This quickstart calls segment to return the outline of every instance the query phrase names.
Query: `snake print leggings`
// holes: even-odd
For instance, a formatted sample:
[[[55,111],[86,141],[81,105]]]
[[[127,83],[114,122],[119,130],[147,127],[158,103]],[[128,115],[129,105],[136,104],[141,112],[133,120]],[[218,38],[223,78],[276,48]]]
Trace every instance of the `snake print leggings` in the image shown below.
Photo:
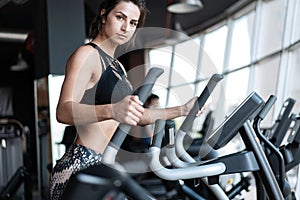
[[[97,164],[100,164],[101,160],[101,154],[96,153],[96,152],[81,145],[77,144],[73,144],[66,152],[62,158],[58,160],[52,172],[50,177],[49,188],[49,196],[50,200],[60,200],[65,189],[69,179],[71,175],[90,166]]]

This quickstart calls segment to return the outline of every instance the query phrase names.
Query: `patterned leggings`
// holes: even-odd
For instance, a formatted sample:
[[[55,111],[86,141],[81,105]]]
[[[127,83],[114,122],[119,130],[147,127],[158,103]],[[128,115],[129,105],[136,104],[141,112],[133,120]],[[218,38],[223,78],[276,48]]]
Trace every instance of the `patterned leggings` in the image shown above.
[[[96,153],[96,152],[81,145],[77,144],[73,144],[66,152],[62,158],[57,162],[50,176],[49,189],[50,200],[57,200],[61,199],[63,193],[67,185],[69,179],[71,175],[90,166],[101,163],[101,154]]]

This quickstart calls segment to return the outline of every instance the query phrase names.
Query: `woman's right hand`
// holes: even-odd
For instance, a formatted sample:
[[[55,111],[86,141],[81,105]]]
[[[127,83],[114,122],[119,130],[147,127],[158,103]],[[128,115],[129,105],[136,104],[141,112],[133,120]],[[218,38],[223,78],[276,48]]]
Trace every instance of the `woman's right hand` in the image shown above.
[[[113,119],[121,123],[125,123],[131,125],[137,125],[141,118],[144,112],[144,107],[143,109],[142,103],[136,95],[131,95],[127,96],[120,101],[112,105],[112,111]]]
[[[191,99],[186,103],[183,106],[183,116],[187,116],[188,115],[190,111],[193,107],[198,98],[197,96]],[[203,106],[203,107],[199,109],[199,110],[196,114],[197,118],[198,117],[204,112],[205,108],[205,106]]]

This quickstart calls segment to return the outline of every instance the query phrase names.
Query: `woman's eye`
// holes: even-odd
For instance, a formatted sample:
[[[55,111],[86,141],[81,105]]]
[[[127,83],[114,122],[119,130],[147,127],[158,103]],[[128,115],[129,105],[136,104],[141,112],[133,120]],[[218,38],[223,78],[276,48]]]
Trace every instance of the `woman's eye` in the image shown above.
[[[117,16],[118,21],[119,20],[123,20],[125,18],[122,16]]]
[[[137,26],[138,23],[136,22],[131,22],[131,24],[130,22],[131,26]]]

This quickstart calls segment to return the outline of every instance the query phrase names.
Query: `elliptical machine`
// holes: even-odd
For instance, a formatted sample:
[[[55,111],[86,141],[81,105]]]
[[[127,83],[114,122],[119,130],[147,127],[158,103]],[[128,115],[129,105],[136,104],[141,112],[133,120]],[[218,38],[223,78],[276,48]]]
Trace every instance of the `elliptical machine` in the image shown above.
[[[102,160],[102,164],[93,166],[79,172],[71,176],[70,180],[62,197],[63,200],[82,199],[87,197],[91,200],[105,199],[121,199],[130,198],[138,200],[152,200],[156,198],[143,188],[127,173],[125,171],[122,166],[115,162],[117,153],[126,136],[132,127],[126,124],[120,124],[103,154]],[[141,102],[144,102],[151,91],[157,78],[163,73],[162,69],[153,67],[148,72],[141,87],[136,90],[134,94],[138,95]]]

